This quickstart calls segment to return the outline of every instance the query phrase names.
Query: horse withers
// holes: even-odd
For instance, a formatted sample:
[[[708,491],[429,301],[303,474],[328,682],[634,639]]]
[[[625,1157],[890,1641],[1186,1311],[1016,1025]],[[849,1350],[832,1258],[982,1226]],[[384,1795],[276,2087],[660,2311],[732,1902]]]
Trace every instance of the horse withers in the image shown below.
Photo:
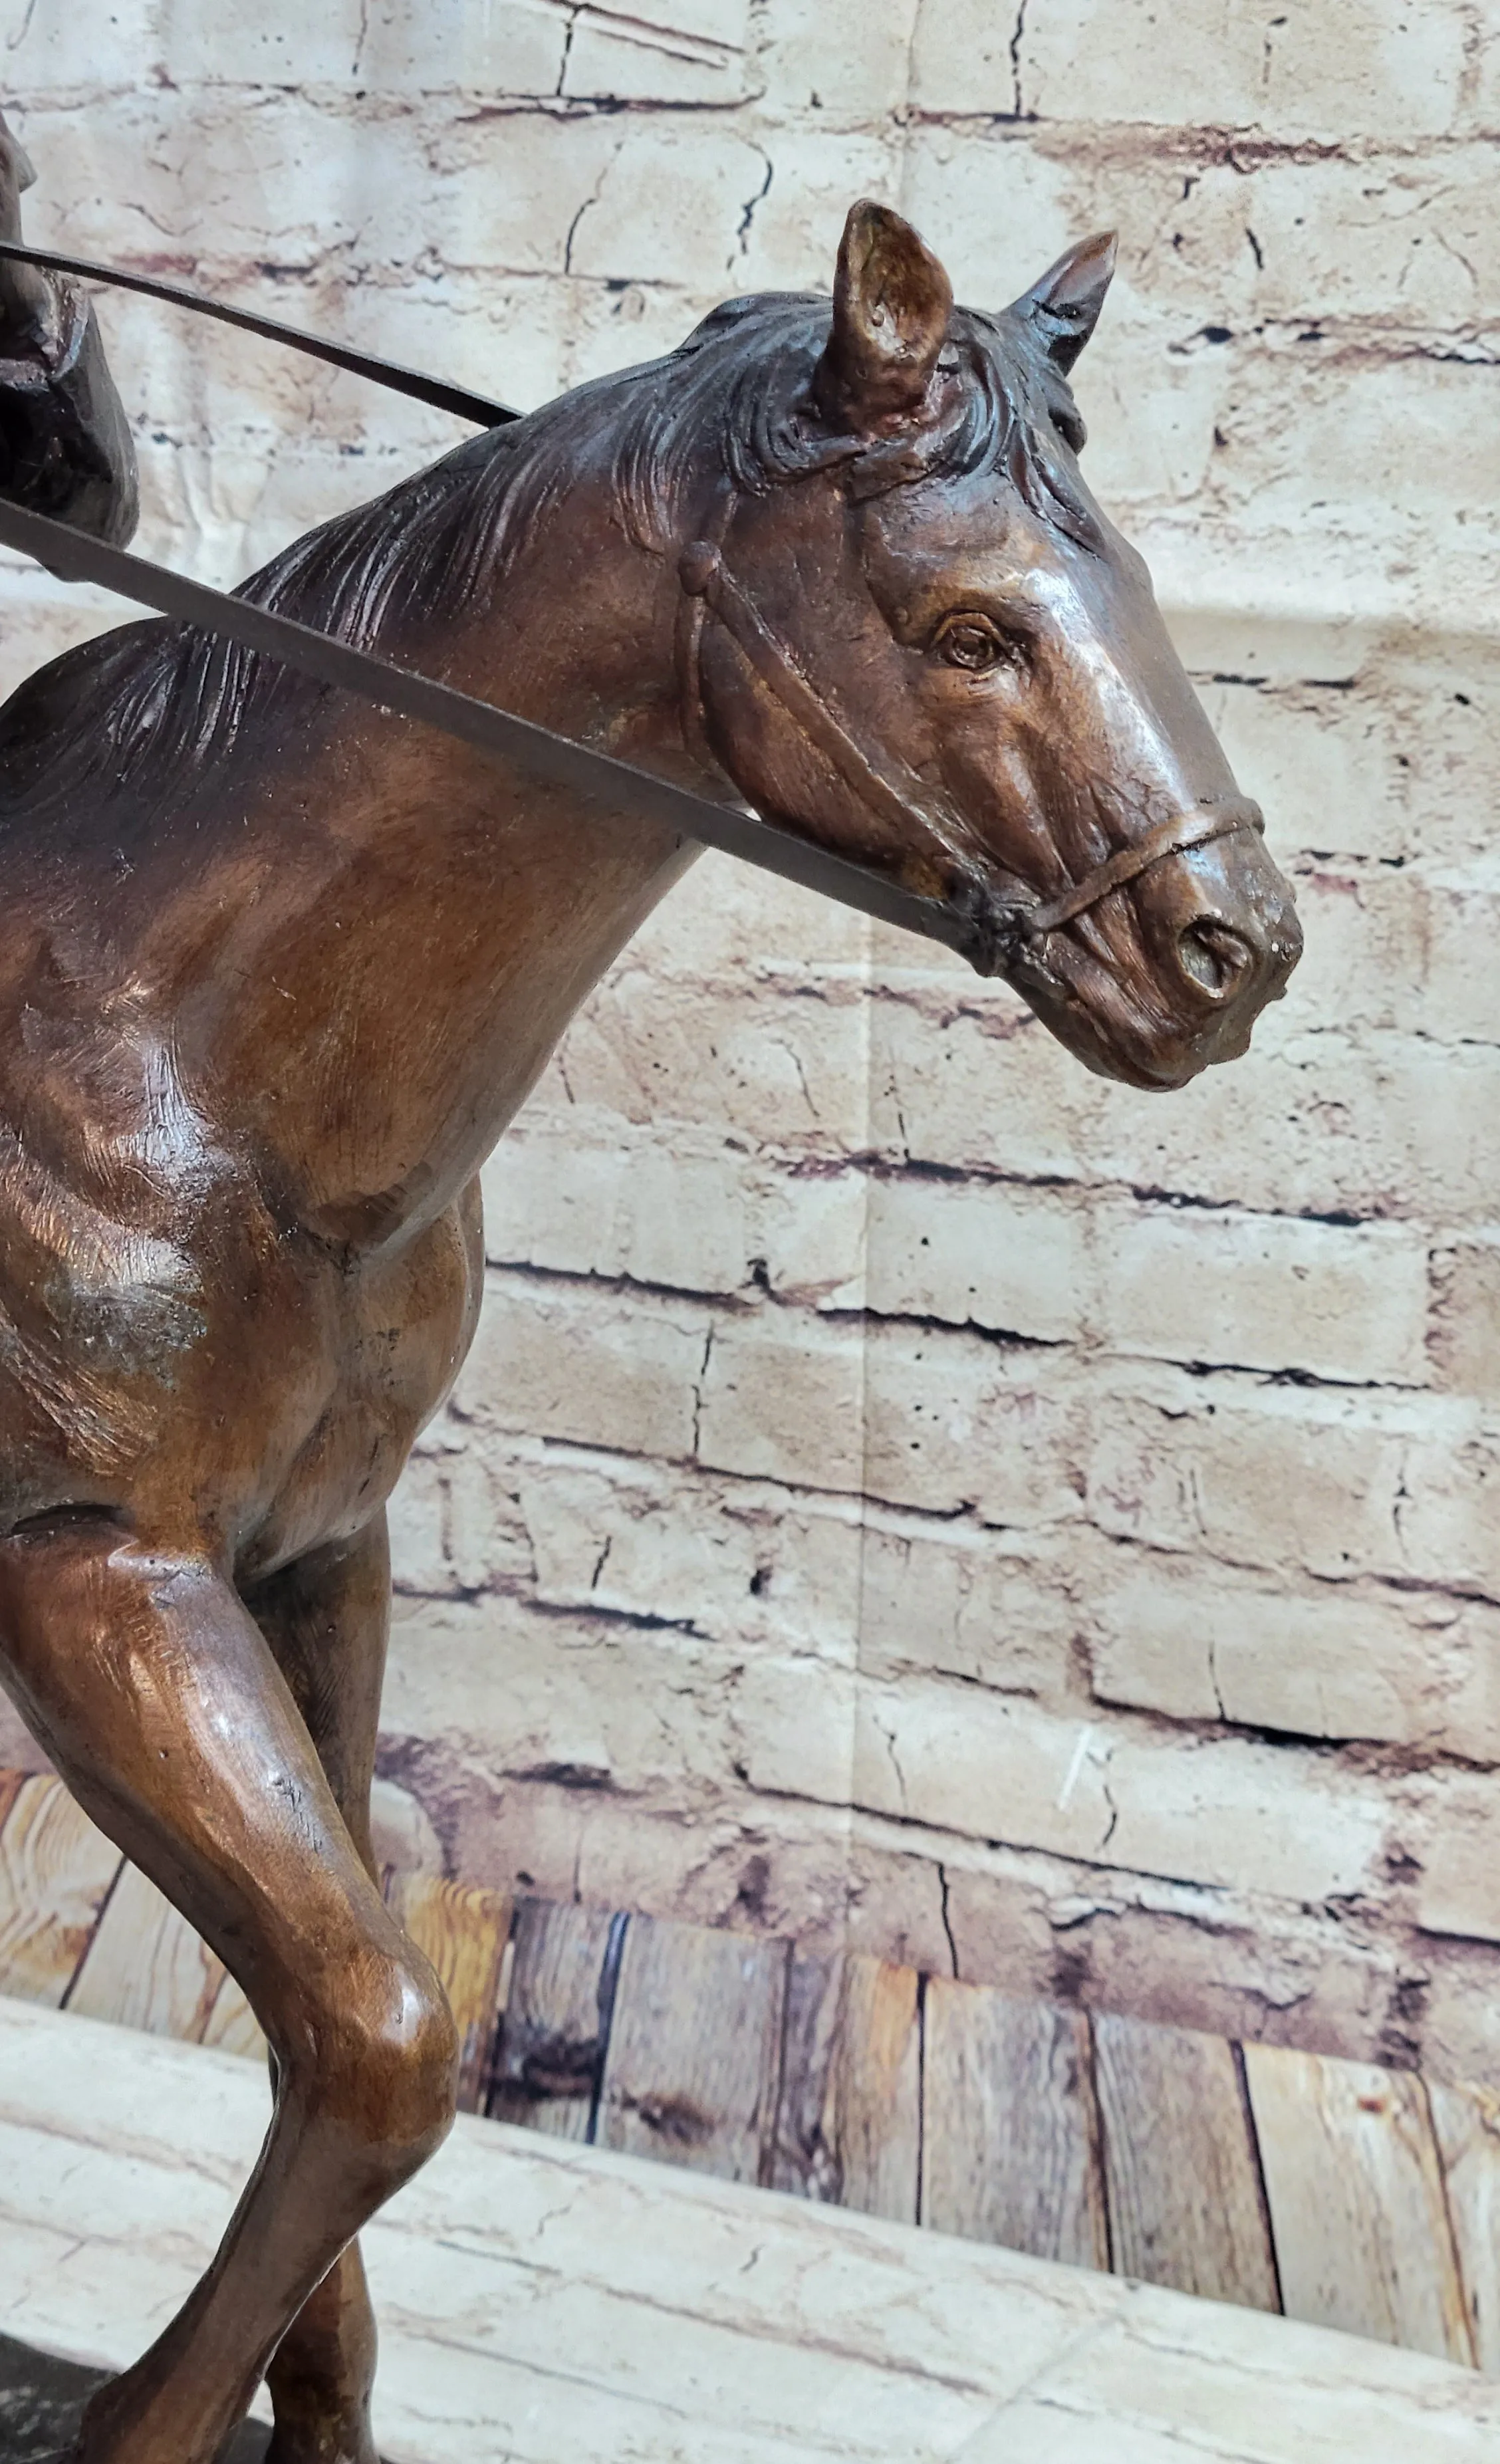
[[[671,829],[505,771],[461,743],[187,627],[150,622],[107,634],[36,674],[0,714],[0,1675],[84,1807],[197,1927],[242,1985],[274,2050],[275,2113],[262,2155],[210,2271],[152,2350],[93,2401],[77,2450],[82,2464],[209,2464],[265,2373],[276,2404],[275,2464],[369,2464],[374,2333],[354,2234],[443,2138],[454,2107],[455,2035],[437,1981],[385,1909],[373,1874],[367,1814],[390,1592],[384,1508],[417,1431],[446,1397],[474,1330],[482,1266],[476,1175],[587,991],[692,858]],[[737,801],[944,904],[977,967],[1008,975],[1048,1025],[1092,1068],[1160,1089],[1240,1052],[1299,951],[1291,901],[1166,638],[1142,565],[1095,507],[1077,467],[1083,432],[1067,379],[1103,304],[1113,250],[1086,242],[1001,315],[955,309],[943,270],[899,216],[866,203],[849,214],[832,295],[742,298],[716,312],[668,359],[581,388],[301,539],[246,586],[249,597],[721,800]],[[129,486],[99,366],[86,396],[110,421],[113,459],[71,429],[98,528],[100,476]]]

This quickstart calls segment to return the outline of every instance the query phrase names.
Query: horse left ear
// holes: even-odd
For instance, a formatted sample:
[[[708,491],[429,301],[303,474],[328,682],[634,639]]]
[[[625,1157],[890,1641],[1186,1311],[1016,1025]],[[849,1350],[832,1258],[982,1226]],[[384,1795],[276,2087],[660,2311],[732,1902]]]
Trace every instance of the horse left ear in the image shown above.
[[[1013,306],[1008,314],[1031,326],[1051,364],[1066,378],[1095,329],[1115,267],[1118,234],[1108,232],[1092,235],[1067,252]]]
[[[820,408],[832,425],[849,433],[863,433],[919,415],[948,328],[954,298],[946,272],[911,225],[892,209],[862,199],[849,212],[840,249],[834,287],[832,331],[814,376],[814,393]]]

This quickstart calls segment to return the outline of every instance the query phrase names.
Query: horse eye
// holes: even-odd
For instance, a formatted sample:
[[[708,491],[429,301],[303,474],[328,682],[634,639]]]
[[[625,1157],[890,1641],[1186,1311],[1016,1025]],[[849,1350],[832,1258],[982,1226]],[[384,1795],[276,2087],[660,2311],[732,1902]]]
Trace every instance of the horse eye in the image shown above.
[[[1006,645],[994,627],[982,619],[966,617],[951,621],[942,628],[938,646],[945,662],[970,672],[985,672],[999,666],[1008,655]]]

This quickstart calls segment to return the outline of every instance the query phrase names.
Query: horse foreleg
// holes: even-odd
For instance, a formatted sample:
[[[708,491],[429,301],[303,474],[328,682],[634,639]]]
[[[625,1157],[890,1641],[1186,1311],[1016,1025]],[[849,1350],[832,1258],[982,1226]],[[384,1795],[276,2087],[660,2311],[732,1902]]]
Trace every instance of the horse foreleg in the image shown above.
[[[247,1601],[293,1693],[348,1831],[373,1879],[377,1880],[369,1837],[369,1805],[389,1622],[390,1584],[385,1512],[355,1536],[298,1560],[247,1595]],[[276,2425],[267,2464],[378,2464],[368,2412],[377,2355],[376,2328],[358,2246],[351,2242],[289,2327],[267,2372]]]
[[[33,1527],[0,1545],[0,1667],[22,1710],[85,1808],[198,1928],[240,1982],[276,2055],[276,2107],[256,2168],[209,2271],[151,2351],[91,2403],[77,2450],[78,2464],[210,2464],[287,2330],[363,2223],[441,2142],[453,2113],[457,2045],[436,1977],[389,1917],[343,1821],[303,1719],[260,1630],[208,1556],[149,1545],[104,1519],[81,1515]]]

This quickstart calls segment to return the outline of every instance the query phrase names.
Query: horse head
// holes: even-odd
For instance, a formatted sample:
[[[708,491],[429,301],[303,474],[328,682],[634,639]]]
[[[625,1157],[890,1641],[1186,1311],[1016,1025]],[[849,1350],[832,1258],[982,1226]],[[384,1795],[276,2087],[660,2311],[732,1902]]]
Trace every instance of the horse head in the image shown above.
[[[999,316],[955,308],[945,271],[899,215],[864,202],[848,217],[832,302],[736,301],[710,319],[687,351],[763,322],[763,342],[732,396],[723,471],[681,556],[683,687],[693,742],[758,810],[942,902],[974,966],[1008,978],[1046,1024],[1092,1069],[1144,1088],[1170,1088],[1246,1049],[1256,1015],[1284,986],[1302,946],[1290,889],[1264,850],[1258,808],[1244,800],[1163,626],[1144,561],[1100,513],[1079,472],[1085,431],[1067,380],[1099,316],[1114,262],[1113,238],[1084,241]]]

